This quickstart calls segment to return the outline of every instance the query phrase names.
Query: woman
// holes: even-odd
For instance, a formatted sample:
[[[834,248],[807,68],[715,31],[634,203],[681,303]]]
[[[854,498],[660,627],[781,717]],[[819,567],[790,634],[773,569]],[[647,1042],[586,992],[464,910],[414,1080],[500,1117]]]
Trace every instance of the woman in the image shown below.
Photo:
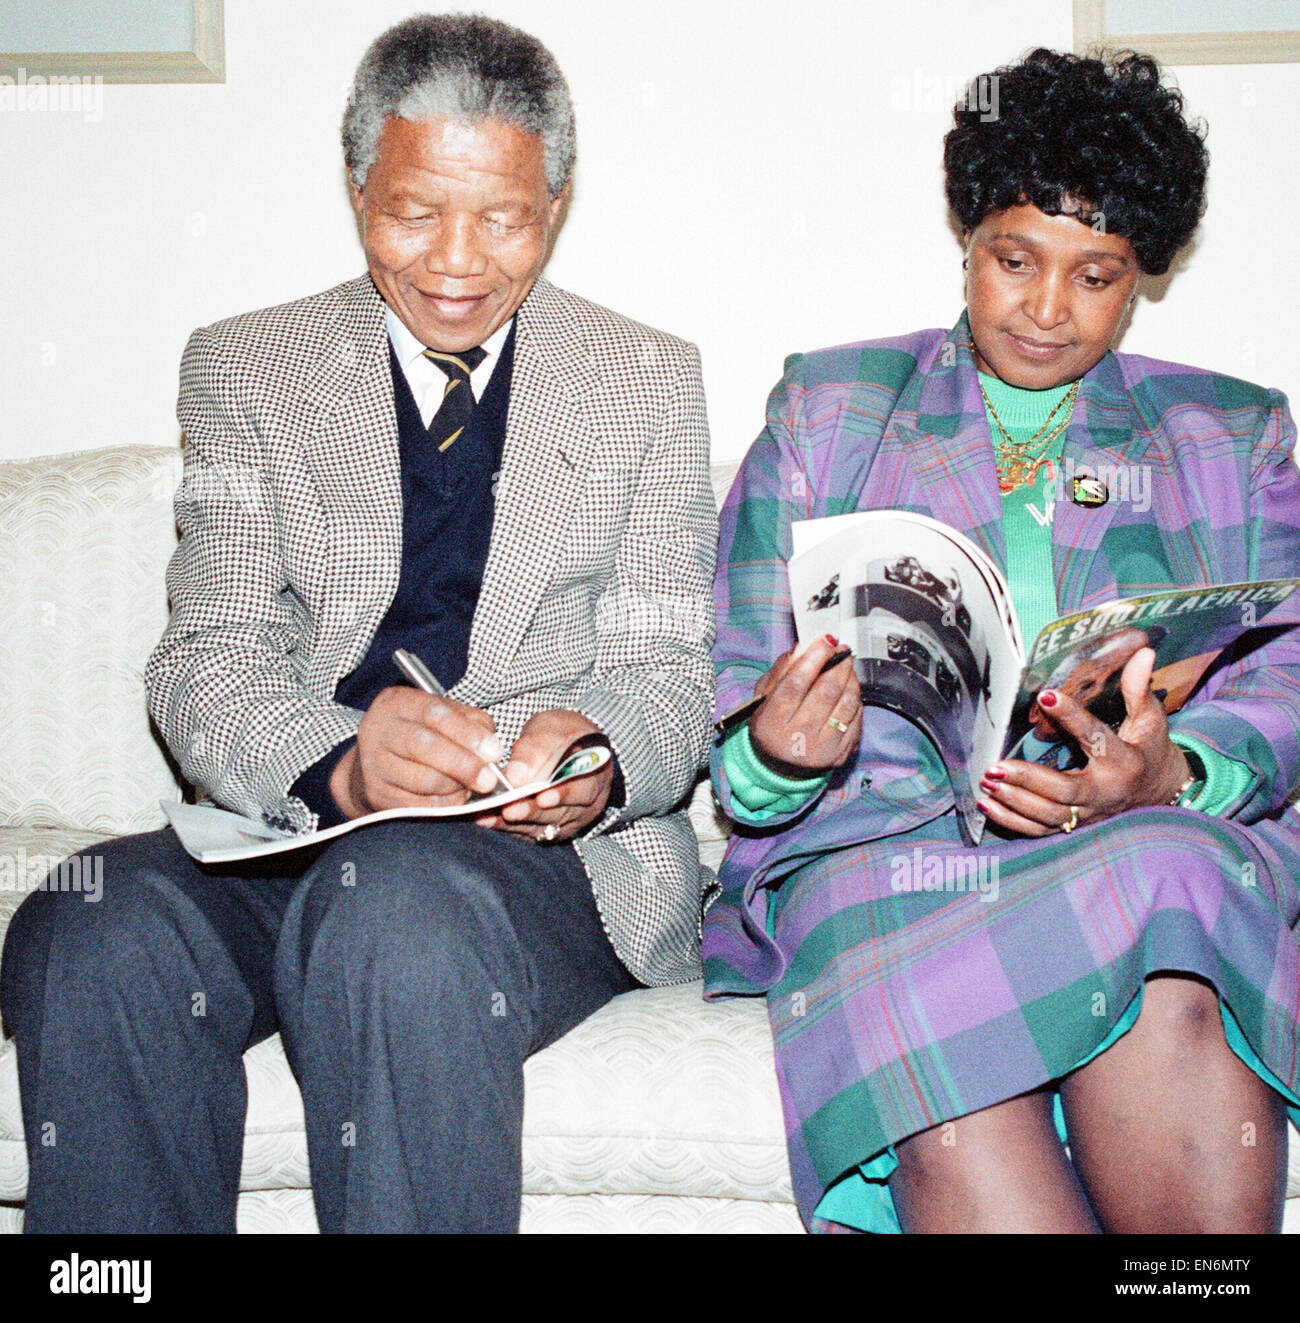
[[[798,1205],[810,1229],[1086,1231],[1277,1230],[1284,1191],[1287,1107],[1298,1105],[1300,821],[1285,805],[1300,776],[1300,631],[1297,613],[1214,668],[1184,708],[1168,718],[1149,690],[1153,651],[1138,649],[1121,675],[1126,719],[1111,732],[1067,694],[1042,689],[1037,705],[1090,756],[1073,772],[1008,758],[985,771],[981,798],[991,829],[973,855],[991,869],[997,892],[900,885],[910,860],[941,865],[935,877],[968,877],[945,767],[914,725],[878,707],[862,711],[849,662],[819,673],[836,646],[829,636],[795,649],[786,575],[792,520],[888,506],[930,514],[976,540],[1006,570],[1025,637],[1055,616],[1142,591],[1300,575],[1300,476],[1290,455],[1296,435],[1282,396],[1223,376],[1110,351],[1141,274],[1163,273],[1200,218],[1208,156],[1153,60],[1131,54],[1109,63],[1041,50],[998,72],[999,116],[958,108],[945,147],[948,198],[965,231],[966,309],[955,328],[793,357],[723,513],[719,577],[718,708],[724,712],[756,690],[767,700],[714,751],[716,793],[737,826],[705,930],[707,996],[767,993]],[[1152,499],[1130,502],[1088,477],[1061,492],[1049,519],[1045,472],[1132,475],[1140,465]]]

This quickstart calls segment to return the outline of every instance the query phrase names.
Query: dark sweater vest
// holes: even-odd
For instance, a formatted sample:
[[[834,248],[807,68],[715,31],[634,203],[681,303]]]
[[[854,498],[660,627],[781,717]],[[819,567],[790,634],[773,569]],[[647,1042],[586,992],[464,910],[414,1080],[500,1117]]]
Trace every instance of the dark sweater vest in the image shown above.
[[[489,381],[465,431],[450,449],[439,453],[421,419],[406,378],[390,346],[389,355],[398,430],[402,499],[402,554],[397,591],[367,651],[355,669],[336,686],[335,702],[364,711],[382,689],[405,681],[392,660],[394,649],[405,648],[420,657],[448,690],[461,679],[466,669],[470,631],[486,564],[494,514],[494,482],[503,450],[513,370],[514,330],[512,326]],[[302,774],[290,791],[318,813],[322,827],[344,820],[328,791],[328,778],[351,741],[340,745]]]

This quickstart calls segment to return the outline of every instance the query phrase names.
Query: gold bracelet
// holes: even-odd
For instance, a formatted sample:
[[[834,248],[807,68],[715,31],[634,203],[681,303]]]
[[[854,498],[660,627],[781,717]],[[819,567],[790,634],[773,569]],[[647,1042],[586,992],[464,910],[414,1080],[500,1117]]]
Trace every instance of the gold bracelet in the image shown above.
[[[1190,775],[1174,795],[1168,802],[1169,806],[1178,806],[1180,801],[1190,788],[1195,785],[1199,778],[1195,775]]]
[[[1169,802],[1169,806],[1179,806],[1180,802],[1190,789],[1199,782],[1202,788],[1207,778],[1205,766],[1200,756],[1190,749],[1184,748],[1183,753],[1188,766],[1189,775]]]

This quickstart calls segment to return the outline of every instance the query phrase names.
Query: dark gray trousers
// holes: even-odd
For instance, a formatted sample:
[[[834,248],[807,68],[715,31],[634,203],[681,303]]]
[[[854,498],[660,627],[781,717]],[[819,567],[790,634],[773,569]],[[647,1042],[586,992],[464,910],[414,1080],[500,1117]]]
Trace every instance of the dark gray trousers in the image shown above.
[[[9,927],[0,972],[0,1000],[7,1029],[15,1036],[30,1170],[24,1228],[44,1232],[233,1232],[247,1101],[241,1053],[279,1028],[303,1094],[316,1214],[323,1231],[505,1231],[517,1229],[521,1205],[522,1062],[635,982],[617,959],[602,926],[585,872],[571,845],[546,846],[465,824],[400,819],[359,829],[309,857],[301,853],[215,869],[194,864],[169,830],[123,838],[85,852],[103,854],[103,895],[96,903],[75,892],[34,892]]]

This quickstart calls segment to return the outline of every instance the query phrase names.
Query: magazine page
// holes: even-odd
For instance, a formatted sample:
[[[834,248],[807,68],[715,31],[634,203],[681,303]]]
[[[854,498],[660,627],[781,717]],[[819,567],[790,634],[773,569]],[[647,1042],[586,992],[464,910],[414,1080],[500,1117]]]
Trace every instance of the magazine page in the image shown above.
[[[1167,712],[1179,710],[1222,651],[1252,630],[1269,624],[1268,616],[1300,586],[1300,579],[1171,590],[1118,600],[1047,624],[1033,644],[1013,707],[1002,755],[1063,768],[1081,765],[1085,757],[1072,741],[1065,739],[1036,702],[1036,694],[1044,687],[1054,688],[1081,702],[1108,726],[1118,727],[1126,716],[1119,680],[1124,666],[1139,649],[1153,647],[1156,657],[1152,686]]]
[[[370,824],[397,818],[462,818],[476,816],[573,779],[593,773],[608,763],[612,755],[607,745],[591,745],[566,755],[550,776],[510,790],[475,797],[460,805],[382,810],[320,831],[294,835],[279,832],[260,821],[207,804],[196,805],[162,802],[162,808],[186,851],[201,863],[226,863],[299,849],[324,842]]]
[[[1019,651],[1023,655],[1022,642],[1008,586],[1002,573],[983,548],[951,527],[929,516],[910,511],[890,510],[886,511],[855,511],[840,515],[791,522],[792,559],[824,541],[854,529],[861,529],[865,537],[882,537],[881,526],[885,523],[930,529],[955,543],[979,570]]]
[[[1009,597],[994,564],[962,535],[924,516],[882,510],[810,523],[839,523],[829,534],[792,525],[795,551],[788,568],[793,607],[800,639],[829,632],[852,649],[865,704],[888,707],[920,727],[934,743],[948,768],[954,793],[972,844],[982,835],[983,817],[975,806],[981,773],[997,757],[1023,669]]]

